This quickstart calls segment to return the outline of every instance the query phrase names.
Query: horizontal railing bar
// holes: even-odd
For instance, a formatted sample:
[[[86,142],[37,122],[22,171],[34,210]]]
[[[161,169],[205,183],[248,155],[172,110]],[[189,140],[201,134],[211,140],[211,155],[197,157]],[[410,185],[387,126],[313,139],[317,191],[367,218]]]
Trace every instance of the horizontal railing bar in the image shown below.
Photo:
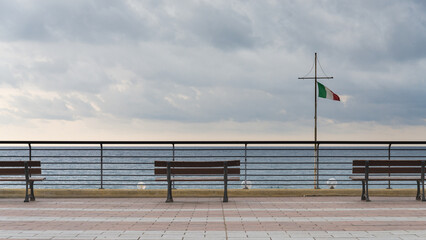
[[[99,179],[86,179],[72,180],[68,180],[58,179],[56,180],[45,180],[42,182],[60,182],[64,181],[69,182],[96,182],[93,184],[99,183]]]
[[[390,148],[389,147],[377,148],[360,148],[356,147],[352,148],[338,147],[340,148],[319,147],[319,151],[349,151],[353,150],[372,151],[386,151]],[[392,147],[391,150],[394,151],[422,151],[426,150],[426,146],[425,148],[404,148],[406,149],[396,147]]]
[[[296,162],[292,161],[294,162],[248,162],[247,165],[262,164],[272,164],[276,165],[283,164],[315,164],[311,161],[312,162],[306,162],[304,161],[300,162]],[[343,164],[351,164],[351,162],[342,162],[344,163],[340,163]],[[333,162],[327,162],[327,164],[336,164]],[[243,163],[244,162],[240,163],[243,164]],[[323,164],[322,161],[321,164]]]
[[[248,168],[247,171],[266,171],[264,170],[271,171],[305,171],[314,170],[314,168],[303,168],[283,169],[276,168],[268,169],[270,168],[260,169],[252,169]],[[102,168],[105,170],[112,171],[152,171],[155,169],[146,169],[128,168],[104,168],[106,167]],[[336,170],[349,171],[352,169],[329,169],[332,170]],[[81,169],[68,169],[71,170],[79,170]],[[66,169],[56,169],[59,170],[68,170]],[[55,170],[53,169],[45,169],[48,170]],[[83,169],[80,170],[84,170],[85,169]],[[322,169],[320,170],[325,170],[323,169]]]
[[[102,151],[112,151],[110,152],[119,151],[168,151],[172,150],[172,147],[156,148],[142,148],[138,147],[130,148],[112,148],[104,147]],[[244,147],[236,148],[183,148],[175,147],[175,151],[229,151],[245,151]],[[100,151],[100,148],[46,148],[32,147],[32,151]],[[258,148],[248,147],[247,150],[248,152],[253,151],[261,151],[265,150],[272,151],[312,151],[314,148],[291,148],[287,147],[275,148]],[[378,151],[385,151],[388,149],[384,147],[385,148],[320,148],[320,150],[331,150],[336,151],[349,150],[353,150]],[[29,149],[24,147],[20,148],[6,149],[0,147],[0,151],[26,151]],[[426,150],[426,148],[414,149],[401,149],[395,148],[394,150],[412,151],[419,150]]]
[[[140,174],[142,175],[136,174],[123,174],[111,175],[105,174],[104,177],[154,177],[154,175],[148,175]],[[89,177],[98,177],[101,175],[85,175],[77,174],[79,175],[74,174],[70,174],[68,175],[45,175],[43,176],[50,177],[68,177],[72,176]],[[288,177],[288,175],[273,175],[276,177]],[[289,181],[292,179],[278,179],[281,181]],[[341,179],[337,181],[351,181],[353,180],[348,180]],[[265,179],[258,180],[258,179],[255,181],[269,181]],[[320,181],[328,181],[328,179],[320,179]],[[301,175],[289,175],[298,177]],[[297,179],[297,181],[304,181],[301,179]],[[246,175],[249,176],[259,176],[257,175]],[[260,175],[263,176],[273,176],[271,175]],[[273,178],[271,181],[275,181]],[[347,176],[345,175],[339,175],[342,176]],[[203,175],[199,175],[197,176],[201,176]],[[337,175],[333,175],[331,176],[335,176]],[[120,181],[119,179],[116,181]],[[312,181],[312,178],[311,180],[308,181]],[[151,180],[146,180],[149,181]]]
[[[285,174],[281,175],[277,174],[269,174],[265,175],[259,174],[247,174],[247,176],[268,176],[266,177],[275,176],[317,176],[314,174],[307,174],[303,175],[297,174]],[[324,174],[321,176],[350,176],[347,174]]]
[[[179,185],[189,186],[192,185],[208,185],[221,186],[221,184],[211,184],[213,183],[207,184],[185,184],[180,182]],[[275,184],[278,186],[282,186],[305,185],[307,184],[301,184],[293,183],[295,184],[289,183],[285,183],[281,184]],[[386,186],[389,184],[385,183],[381,184],[377,184],[369,183],[369,186]],[[393,184],[391,185],[400,186],[417,186],[414,184]],[[250,184],[253,186],[270,186],[270,184],[266,183],[264,184]],[[359,186],[359,184],[354,184],[341,184],[341,186]],[[148,185],[147,183],[147,186],[167,186],[167,184],[158,184]],[[244,185],[242,184],[233,184],[231,185],[238,186]],[[320,184],[320,185],[325,187],[328,185],[324,184]],[[131,185],[129,184],[121,184],[124,185]],[[271,187],[271,189],[274,189],[274,187]],[[111,185],[113,184],[109,184],[107,185]],[[227,184],[230,185],[232,184]]]
[[[169,151],[172,149],[171,147],[167,148],[142,148],[138,147],[132,148],[111,148],[105,147],[104,146],[103,151]],[[32,150],[35,151],[83,151],[99,151],[102,149],[100,148],[43,148],[33,147]],[[2,150],[0,146],[0,151]],[[25,148],[22,150],[26,150]]]
[[[259,155],[253,156],[247,156],[247,158],[311,158],[315,157],[313,155],[311,156],[281,156],[265,155],[261,156]],[[320,155],[317,157],[339,158],[352,158],[356,157],[357,158],[383,158],[388,157],[384,155],[382,156],[376,156],[366,155],[348,156],[328,156]]]
[[[118,151],[122,150],[129,151],[168,151],[172,150],[172,147],[150,148],[143,148],[139,147],[129,148],[114,148],[104,147],[103,151]],[[283,147],[269,148],[264,148],[248,147],[246,151],[260,151],[264,150],[273,151],[290,151],[294,150],[301,151],[309,151],[313,150],[313,147],[311,148],[306,147],[300,148]],[[33,151],[89,151],[100,151],[100,148],[54,148],[56,147],[48,148],[32,147]],[[319,151],[343,151],[352,150],[375,151],[384,151],[388,150],[388,147],[376,148],[356,148],[358,147],[350,148],[346,148],[342,147],[337,148],[321,147],[320,145]],[[237,151],[244,151],[244,147],[236,148],[183,148],[175,147],[175,151],[214,151],[218,150]],[[399,147],[392,147],[392,151],[422,151],[426,150],[426,148],[410,148],[406,149]],[[0,147],[0,151],[26,151],[29,149],[25,147],[9,148],[4,148]],[[101,144],[96,142],[93,144]]]
[[[87,144],[120,145],[124,144],[131,145],[166,145],[170,144],[181,145],[179,144],[186,145],[190,144],[195,145],[220,144],[225,144],[229,145],[236,144],[283,144],[287,145],[306,144],[306,145],[311,144],[330,145],[328,144],[346,145],[350,144],[363,145],[377,145],[390,144],[395,145],[399,144],[406,145],[415,145],[422,144],[426,145],[426,141],[359,141],[6,141],[2,140],[0,144],[58,144],[60,145],[65,144],[76,145]]]
[[[50,155],[32,155],[33,158],[99,158],[99,155],[88,156],[86,155],[54,155],[56,156]],[[244,158],[244,156],[220,155],[213,156],[209,155],[199,155],[197,156],[175,156],[175,158],[224,158],[222,157],[231,158]],[[118,158],[116,159],[123,158],[172,158],[172,156],[149,156],[145,155],[139,156],[112,156],[104,155],[104,158]],[[321,158],[379,158],[386,158],[389,156],[378,156],[360,155],[355,156],[318,156]],[[283,156],[279,155],[269,156],[252,156],[248,155],[247,158],[313,158],[313,156]],[[419,155],[415,156],[409,155],[393,155],[392,157],[394,161],[398,158],[426,158],[426,155]],[[2,158],[28,158],[28,156],[0,156]]]
[[[0,154],[0,157],[5,158],[23,158],[27,159],[28,157],[28,155],[24,156],[1,156]]]
[[[58,156],[38,155],[33,155],[32,158],[99,158],[99,155],[89,156],[83,155],[79,156],[65,155]],[[221,155],[212,156],[210,155],[199,155],[197,156],[175,156],[175,160],[177,158],[244,158],[243,156]],[[321,158],[378,158],[386,158],[389,156],[378,156],[360,155],[358,156],[318,156]],[[116,156],[112,156],[104,155],[104,158],[118,158],[116,159],[125,158],[172,158],[172,156]],[[248,155],[247,158],[257,158],[261,159],[266,158],[313,158],[313,156],[281,156],[277,155],[273,156],[252,156]],[[393,158],[426,158],[426,155],[415,156],[403,155],[394,155]],[[4,158],[8,157],[19,158],[28,158],[28,156],[0,156]]]
[[[94,165],[99,165],[99,163],[98,161],[94,162],[96,161],[92,162],[43,162],[43,165],[58,165],[69,164],[80,164],[85,165],[83,164]],[[144,165],[153,165],[154,161],[151,161],[147,162],[104,162],[104,164],[111,165],[135,164]]]
[[[32,158],[99,158],[99,155],[90,155],[92,156],[84,155],[32,155]]]
[[[145,185],[151,185],[158,182],[159,183],[158,181],[150,180],[134,179],[132,180],[123,180],[123,183],[125,181],[133,181],[138,183],[143,180]],[[252,183],[248,185],[254,185],[265,184],[261,182],[271,182],[268,180],[264,180],[258,181],[251,179],[247,180],[252,182]],[[69,181],[67,181],[59,179],[57,180],[46,180],[42,182],[39,183],[43,185],[43,182],[50,182],[65,183]],[[417,184],[415,183],[406,183],[402,181],[395,181],[395,185],[411,185],[415,186]],[[353,182],[353,180],[351,184],[349,184],[346,182],[341,182],[339,181],[337,185],[337,186],[344,185],[355,185],[360,186],[360,184],[358,183]],[[69,182],[87,182],[87,181],[94,182],[98,182],[97,180],[89,179],[83,179],[79,180],[74,180]],[[277,181],[277,183],[282,182],[300,182],[301,180],[294,179],[292,180],[283,180]],[[381,185],[387,185],[387,181],[376,181],[378,182],[374,182],[374,184]],[[223,186],[223,182],[221,181],[213,181],[218,183],[214,183]],[[320,182],[321,185],[328,185],[325,180]],[[106,181],[111,181],[122,182],[122,181],[117,181],[113,179],[110,179]],[[314,180],[302,180],[305,182],[311,182]],[[5,184],[2,181],[0,185],[9,185],[9,183]],[[167,185],[167,184],[166,180],[162,185]],[[15,183],[18,185],[22,185],[22,183]],[[77,185],[77,183],[74,183],[70,185]],[[193,185],[196,183],[192,184],[189,184],[188,182],[188,185]],[[202,185],[205,183],[199,183]],[[239,184],[235,183],[234,181],[234,184]]]
[[[44,169],[43,167],[43,171],[49,171],[47,170],[53,171],[53,170],[57,171],[61,170],[59,171],[99,171],[99,169],[97,168],[90,169],[86,168],[50,168]]]
[[[281,180],[260,180],[257,182],[269,182],[273,181],[282,182],[299,182],[301,181],[312,182],[312,180],[300,180],[296,179],[290,180],[283,180],[279,179]],[[112,179],[108,180],[103,180],[106,181],[113,181],[118,182],[135,181],[139,181],[139,179],[134,180],[136,179],[119,180]],[[146,182],[144,182],[145,184],[151,182],[155,182],[155,180],[143,180]],[[256,183],[252,183],[251,185],[256,185]],[[223,182],[221,181],[215,181],[218,182]]]
[[[293,162],[246,162],[248,163],[241,162],[241,165],[246,165],[244,164],[250,165],[267,164],[276,165],[280,165],[301,164],[313,164],[313,162],[297,162],[291,161]],[[125,162],[109,162],[107,161],[103,163],[105,164],[115,165],[126,164],[141,164],[146,165],[153,164],[155,160],[151,160],[149,161],[145,161]],[[77,162],[79,161],[73,162],[59,162],[55,161],[55,162],[48,161],[44,161],[43,164],[49,165],[60,164],[99,164],[99,162],[98,161],[88,162]],[[322,165],[327,164],[331,165],[334,164],[350,165],[352,163],[350,162],[325,162],[323,163],[321,162]]]
[[[250,162],[246,164],[243,162],[241,162],[241,165],[257,165],[261,164],[282,165],[287,165],[296,164],[311,165],[314,163],[310,162]],[[92,165],[97,165],[100,163],[98,162],[43,162],[43,165],[50,165],[71,164]],[[122,165],[126,164],[141,165],[153,165],[154,160],[149,162],[104,162],[105,165]],[[351,163],[349,162],[334,163],[332,162],[327,162],[325,163],[321,163],[321,165],[330,165],[334,164],[345,165],[351,165]]]
[[[98,184],[86,184],[82,183],[78,184],[68,184],[64,183],[56,184],[51,183],[49,184],[43,183],[45,184],[38,184],[41,185],[49,185],[54,186],[52,185],[60,186],[58,185],[65,186],[79,186],[86,185],[95,186]],[[202,185],[223,186],[223,184],[205,183],[207,184],[189,184],[179,183],[178,186]],[[277,184],[277,186],[283,186],[302,185],[307,185],[305,184],[298,184],[296,183],[292,184],[289,183],[285,184]],[[389,184],[385,183],[381,184],[377,183],[369,183],[369,185],[373,186],[386,186]],[[401,184],[396,183],[391,185],[400,186],[415,186],[415,184]],[[167,186],[167,184],[161,184],[157,183],[159,184],[144,184],[147,186]],[[134,186],[137,184],[104,184],[107,185],[119,185]],[[270,186],[270,184],[250,184],[253,186]],[[358,185],[360,184],[339,184],[339,186],[353,186]],[[22,186],[22,184],[16,183],[5,184],[1,183],[0,185],[17,185]],[[241,186],[241,184],[229,184],[228,182],[228,185],[239,186]],[[326,184],[319,184],[322,186],[326,186]]]
[[[82,155],[76,156],[68,155],[54,156],[50,156],[42,155],[44,156],[38,155],[33,155],[32,158],[99,158],[99,155],[89,156]],[[170,158],[173,156],[104,156],[104,158]],[[26,157],[28,157],[27,155]]]
[[[6,148],[0,147],[0,152],[3,151],[28,151],[28,148],[27,147],[13,148]]]
[[[99,158],[99,155],[89,155],[91,156],[85,155],[32,155],[33,158]],[[230,158],[244,158],[244,156],[222,155],[214,155],[216,156],[208,155],[186,156],[180,156],[178,155],[174,158],[225,158],[223,157]],[[266,158],[312,158],[315,156],[305,156],[283,155],[273,155],[263,156],[259,155],[253,156],[248,155],[247,158],[261,158],[259,159]],[[382,156],[361,155],[351,156],[330,156],[320,155],[319,158],[380,158],[386,158],[389,157],[384,155]],[[134,156],[112,156],[104,155],[104,158],[118,158],[116,159],[123,158],[172,158],[172,156],[150,156],[146,155]],[[410,155],[393,155],[394,161],[396,157],[397,158],[426,158],[426,155],[418,155],[414,156]],[[28,158],[28,156],[14,156],[8,155],[4,156],[0,155],[1,158]]]
[[[284,176],[282,177],[289,176],[314,176],[314,174],[308,174],[304,175],[296,174],[280,174],[282,175],[276,174],[270,174],[266,175],[256,174],[247,174],[247,176]],[[155,175],[149,174],[150,175],[142,174],[103,174],[103,176],[142,176],[155,177]],[[85,174],[63,174],[59,175],[55,174],[43,174],[46,176],[99,176],[101,175]],[[194,174],[190,176],[204,176],[206,175],[198,174]],[[223,176],[221,175],[216,175],[219,176]],[[328,176],[326,175],[321,175],[324,176]],[[338,176],[336,175],[331,175],[334,176]],[[348,176],[346,175],[341,175],[344,176]]]
[[[41,185],[45,186],[43,185],[56,186],[96,186],[100,185],[98,183],[88,184],[83,183],[75,184],[59,183],[61,184],[57,183],[59,184],[51,184],[41,183],[37,185]]]
[[[247,168],[247,171],[312,171],[316,169],[314,168],[264,168],[258,169],[260,168],[254,169]],[[323,170],[323,171],[325,170],[342,171],[352,171],[352,169],[319,169],[320,171]]]
[[[54,174],[43,174],[43,176],[50,177],[65,177],[74,176],[81,177],[79,176],[84,177],[100,177],[100,175],[98,174],[60,174],[62,175]],[[47,178],[46,180],[48,180]]]
[[[42,162],[43,167],[44,166],[49,165],[63,165],[67,164],[74,165],[76,164],[81,165],[99,165],[99,162],[47,162],[46,161]]]
[[[101,148],[70,148],[72,147],[66,148],[59,148],[51,147],[53,148],[48,148],[32,147],[32,151],[84,151],[88,152],[88,151],[92,152],[97,151],[101,151]]]
[[[40,184],[38,185],[47,186],[96,186],[99,184],[87,184],[83,183],[75,184],[59,183],[61,184],[50,183],[46,183],[44,184]],[[223,184],[205,183],[207,184],[188,184],[180,183],[174,185],[181,186],[189,186],[193,185],[206,186],[206,185],[211,186],[223,186]],[[296,184],[298,183],[293,184],[287,183],[288,184],[282,183],[284,184],[277,184],[273,186],[302,186],[307,184]],[[111,184],[106,184],[104,185],[112,186],[116,185],[123,186],[134,186],[137,184],[113,184],[109,183]],[[391,185],[400,186],[411,186],[415,187],[415,185],[411,184],[399,184],[396,183]],[[146,184],[146,186],[162,186],[167,187],[167,184]],[[374,186],[387,186],[387,184],[377,184],[369,183],[369,185]],[[7,187],[8,186],[22,186],[22,184],[12,183],[11,184],[7,184]],[[270,184],[265,183],[267,184],[259,184],[253,185],[252,183],[252,186],[270,186]],[[355,186],[360,184],[341,184],[341,186]],[[229,186],[241,186],[241,184],[230,184],[228,183]],[[268,189],[276,189],[276,187],[271,187]],[[319,185],[322,186],[327,187],[326,185],[322,184]],[[0,184],[0,186],[2,185],[6,185],[6,184]]]

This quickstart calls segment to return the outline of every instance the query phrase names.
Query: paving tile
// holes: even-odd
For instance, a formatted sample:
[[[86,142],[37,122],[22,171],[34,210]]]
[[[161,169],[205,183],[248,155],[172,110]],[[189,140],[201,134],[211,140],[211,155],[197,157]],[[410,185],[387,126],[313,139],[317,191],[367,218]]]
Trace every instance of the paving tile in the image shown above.
[[[165,204],[162,199],[140,199],[136,198],[126,199],[39,199],[30,205],[21,203],[12,199],[0,199],[0,238],[63,239],[220,239],[284,239],[290,238],[311,239],[426,239],[426,206],[410,198],[378,198],[367,204],[354,197],[317,197],[295,198],[234,198],[232,202],[225,204],[218,202],[216,198],[184,198],[171,204]]]

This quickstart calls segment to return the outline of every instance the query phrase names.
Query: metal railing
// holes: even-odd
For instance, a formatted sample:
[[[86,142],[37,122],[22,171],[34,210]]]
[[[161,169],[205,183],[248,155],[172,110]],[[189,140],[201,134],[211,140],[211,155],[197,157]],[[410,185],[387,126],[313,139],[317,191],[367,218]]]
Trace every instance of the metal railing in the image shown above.
[[[149,189],[164,188],[166,183],[155,181],[153,162],[159,160],[183,161],[188,160],[202,161],[217,160],[241,160],[241,182],[230,183],[230,188],[329,188],[328,180],[333,179],[337,180],[337,188],[359,188],[359,182],[354,182],[349,179],[352,171],[352,159],[381,159],[385,160],[418,159],[426,159],[426,142],[420,141],[264,141],[0,141],[0,160],[38,160],[42,162],[43,175],[46,176],[46,180],[37,184],[39,188],[120,188],[133,189],[143,186]],[[221,188],[223,183],[217,182],[206,183],[180,182],[175,184],[175,188]],[[397,187],[408,188],[415,187],[410,183],[402,182],[373,182],[377,188],[386,188]],[[22,184],[14,182],[0,182],[1,187],[14,188],[21,188]],[[318,144],[318,161],[315,165],[314,144]]]

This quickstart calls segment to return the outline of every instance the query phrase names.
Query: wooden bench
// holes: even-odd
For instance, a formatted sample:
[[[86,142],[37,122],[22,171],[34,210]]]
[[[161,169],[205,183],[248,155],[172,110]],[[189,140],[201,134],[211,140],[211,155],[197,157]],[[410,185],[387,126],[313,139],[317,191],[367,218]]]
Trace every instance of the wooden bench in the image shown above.
[[[419,200],[426,201],[424,192],[425,168],[425,160],[357,160],[353,160],[353,174],[350,178],[355,181],[362,181],[362,193],[361,200],[370,201],[368,191],[368,185],[369,181],[417,181],[417,190],[416,199]],[[420,184],[422,187],[422,194],[420,194]]]
[[[155,161],[155,167],[154,172],[156,176],[162,175],[167,177],[160,177],[156,178],[156,181],[167,181],[168,185],[167,198],[166,202],[173,202],[172,191],[172,182],[177,181],[224,181],[224,193],[223,202],[228,202],[228,198],[227,191],[228,181],[239,181],[240,177],[229,177],[228,175],[240,175],[240,160],[231,160],[229,161]]]
[[[26,194],[24,202],[29,202],[29,200],[33,201],[35,200],[34,191],[34,181],[41,181],[45,180],[45,177],[41,177],[36,175],[41,175],[41,161],[0,161],[0,176],[8,176],[6,177],[0,177],[0,181],[26,181]],[[29,188],[31,191],[30,195],[28,192]]]

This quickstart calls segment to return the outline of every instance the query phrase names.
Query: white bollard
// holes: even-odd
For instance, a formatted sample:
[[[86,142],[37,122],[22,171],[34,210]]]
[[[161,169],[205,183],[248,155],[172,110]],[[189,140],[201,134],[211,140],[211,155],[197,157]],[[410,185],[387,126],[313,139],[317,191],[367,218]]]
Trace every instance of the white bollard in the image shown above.
[[[146,186],[144,182],[138,182],[137,187],[137,189],[143,190],[146,189]]]
[[[331,178],[327,181],[327,185],[328,185],[330,189],[335,189],[337,185],[337,180],[335,178]]]
[[[247,184],[246,181],[242,181],[241,183],[242,189],[251,189],[252,187],[252,182],[251,181],[247,181]]]

